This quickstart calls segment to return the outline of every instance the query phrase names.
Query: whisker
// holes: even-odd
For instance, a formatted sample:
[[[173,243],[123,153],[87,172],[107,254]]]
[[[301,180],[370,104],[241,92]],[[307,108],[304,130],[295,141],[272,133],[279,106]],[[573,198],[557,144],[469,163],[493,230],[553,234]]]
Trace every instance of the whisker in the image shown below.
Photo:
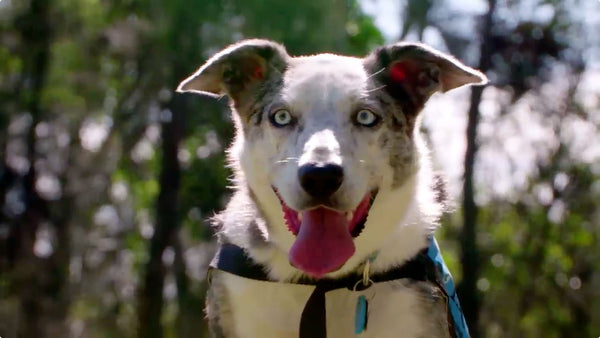
[[[386,87],[386,85],[382,85],[382,86],[371,89],[366,91],[365,93],[369,93],[382,89]]]
[[[385,70],[385,67],[376,72],[369,75],[367,78],[368,79],[372,77],[377,75]]]
[[[287,157],[287,158],[280,160],[276,161],[275,163],[279,164],[283,164],[292,162],[296,161],[296,162],[300,159],[297,157]]]

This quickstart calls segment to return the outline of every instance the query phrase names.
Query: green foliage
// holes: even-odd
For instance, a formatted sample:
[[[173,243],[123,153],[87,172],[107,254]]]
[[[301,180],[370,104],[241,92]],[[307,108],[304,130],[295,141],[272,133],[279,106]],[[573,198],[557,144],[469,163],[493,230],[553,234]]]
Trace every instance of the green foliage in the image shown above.
[[[0,74],[5,77],[9,77],[9,76],[17,74],[22,71],[22,60],[17,56],[11,53],[9,49],[4,47],[0,47]]]

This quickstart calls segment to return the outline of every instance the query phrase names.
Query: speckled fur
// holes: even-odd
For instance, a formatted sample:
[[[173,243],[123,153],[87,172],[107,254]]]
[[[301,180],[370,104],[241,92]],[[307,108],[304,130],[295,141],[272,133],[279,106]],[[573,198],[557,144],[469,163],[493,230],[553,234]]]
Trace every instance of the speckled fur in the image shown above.
[[[297,172],[300,165],[316,160],[341,165],[345,173],[342,185],[326,202],[327,206],[342,211],[353,210],[368,192],[378,191],[362,233],[354,239],[356,251],[339,270],[326,274],[330,278],[336,278],[356,271],[372,252],[380,253],[371,266],[374,273],[388,270],[405,262],[426,246],[426,238],[435,230],[444,207],[445,194],[431,168],[427,147],[419,134],[419,113],[430,95],[466,85],[485,82],[485,76],[450,57],[420,44],[397,44],[379,48],[364,59],[328,54],[291,58],[282,46],[266,40],[246,40],[221,51],[179,86],[178,91],[215,95],[227,94],[232,98],[231,106],[236,127],[236,136],[229,150],[229,162],[235,173],[235,192],[226,209],[215,218],[221,243],[232,243],[244,248],[252,259],[263,265],[271,280],[292,282],[303,276],[302,272],[289,264],[287,254],[296,237],[287,229],[275,188],[288,206],[296,210],[302,210],[316,206],[315,202],[299,185]],[[239,337],[270,337],[297,336],[298,316],[311,290],[285,289],[284,284],[253,281],[218,271],[212,275],[207,310],[214,336]],[[410,337],[444,337],[448,334],[445,303],[434,285],[402,280],[395,283],[378,285],[378,298],[372,302],[372,311],[377,314],[365,335],[375,337],[397,336],[398,331]],[[354,299],[341,291],[331,293],[331,308],[328,313],[328,335],[345,336],[349,326],[346,303]],[[281,108],[288,110],[296,120],[295,125],[281,128],[270,124],[269,115]],[[372,110],[382,121],[372,128],[353,123],[353,116],[362,109]],[[406,79],[400,81],[392,76],[391,69],[400,64],[406,72]],[[266,318],[280,318],[277,325],[260,324]],[[256,306],[260,304],[263,312],[257,317]]]

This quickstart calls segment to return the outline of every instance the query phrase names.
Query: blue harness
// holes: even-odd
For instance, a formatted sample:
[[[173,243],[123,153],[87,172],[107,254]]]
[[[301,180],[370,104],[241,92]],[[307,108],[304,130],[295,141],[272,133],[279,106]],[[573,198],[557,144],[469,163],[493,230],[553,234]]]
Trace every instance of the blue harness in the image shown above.
[[[369,276],[369,282],[374,283],[383,282],[406,278],[419,281],[425,281],[435,284],[443,293],[447,303],[449,323],[448,328],[450,335],[455,338],[470,338],[465,318],[461,308],[452,277],[441,255],[437,242],[432,235],[428,239],[429,245],[412,259],[401,266],[386,272]],[[299,280],[293,284],[315,285],[315,288],[305,305],[300,322],[299,334],[300,338],[326,338],[325,294],[329,291],[344,288],[356,291],[364,290],[370,286],[360,282],[364,277],[354,274],[339,279],[323,279],[316,281],[308,278]],[[210,269],[219,269],[243,277],[258,280],[274,282],[267,276],[262,266],[250,259],[242,248],[228,243],[222,243],[210,265],[209,275],[210,282]],[[368,303],[364,297],[360,296],[357,300],[355,322],[355,331],[358,335],[367,328]],[[376,254],[370,258],[376,258]]]
[[[456,291],[454,282],[451,274],[441,255],[437,242],[432,235],[429,239],[429,245],[427,249],[427,256],[435,265],[438,275],[441,276],[442,290],[446,294],[448,301],[448,305],[452,319],[456,338],[469,338],[469,333],[468,328]],[[439,285],[440,280],[435,283]]]

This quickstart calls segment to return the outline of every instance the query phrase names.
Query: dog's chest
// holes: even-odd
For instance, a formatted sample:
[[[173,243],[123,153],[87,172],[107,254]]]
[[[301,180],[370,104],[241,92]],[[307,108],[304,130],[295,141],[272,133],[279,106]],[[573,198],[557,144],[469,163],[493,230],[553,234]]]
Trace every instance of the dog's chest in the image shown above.
[[[378,283],[361,292],[354,292],[344,288],[327,292],[326,297],[327,337],[447,337],[448,330],[444,297],[436,289],[427,283],[404,280],[397,280],[392,282]],[[208,303],[208,314],[213,326],[216,325],[221,334],[227,337],[297,337],[300,319],[305,303],[314,289],[313,286],[265,282],[243,278],[221,271],[213,271],[211,287]],[[362,295],[368,300],[367,328],[359,335],[355,334],[355,327],[357,300]]]

